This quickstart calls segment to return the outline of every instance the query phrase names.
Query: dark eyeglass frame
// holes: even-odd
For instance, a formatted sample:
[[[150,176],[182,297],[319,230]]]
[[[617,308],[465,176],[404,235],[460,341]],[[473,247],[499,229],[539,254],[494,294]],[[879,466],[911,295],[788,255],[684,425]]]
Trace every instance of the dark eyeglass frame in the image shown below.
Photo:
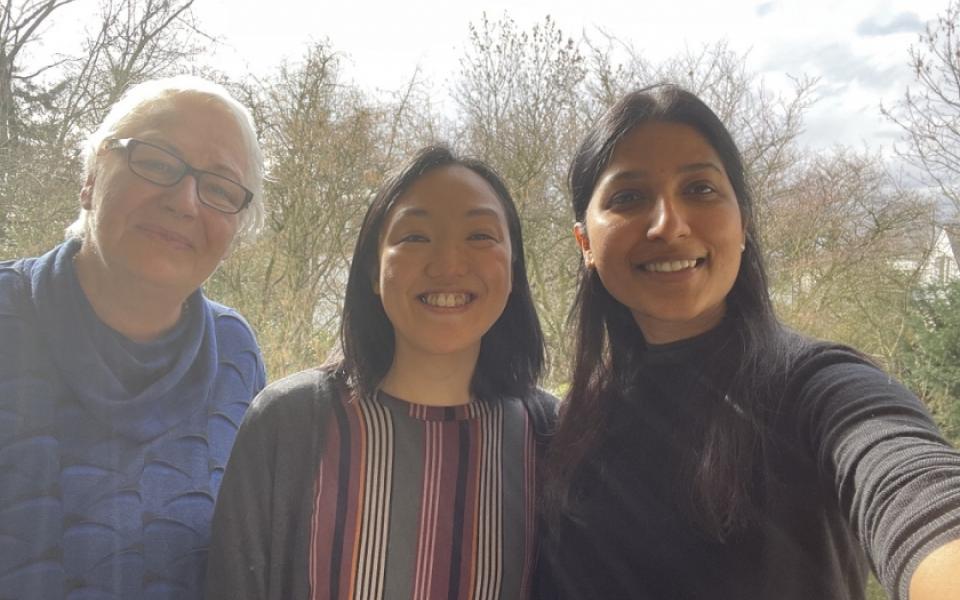
[[[111,138],[105,141],[105,150],[125,150],[128,168],[137,176],[151,183],[164,187],[172,187],[178,184],[188,175],[194,176],[198,200],[205,206],[226,214],[237,214],[248,207],[254,196],[253,192],[237,181],[216,173],[195,168],[178,156],[166,149],[155,144],[134,138]],[[182,171],[175,181],[159,181],[141,172],[133,166],[132,159],[133,152],[137,145],[147,146],[168,156],[181,166]],[[229,182],[241,188],[245,194],[242,204],[234,210],[228,210],[210,203],[204,199],[200,186],[201,177],[211,177]]]

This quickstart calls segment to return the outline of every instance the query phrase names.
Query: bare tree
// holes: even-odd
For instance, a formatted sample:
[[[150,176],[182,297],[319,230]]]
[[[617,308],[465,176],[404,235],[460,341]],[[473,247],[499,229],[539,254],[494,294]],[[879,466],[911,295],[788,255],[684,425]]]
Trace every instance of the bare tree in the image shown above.
[[[200,41],[209,38],[199,28],[192,13],[193,0],[103,0],[100,10],[101,17],[97,27],[88,33],[81,56],[69,61],[64,77],[66,86],[56,103],[60,121],[55,140],[62,144],[77,127],[90,128],[101,120],[109,108],[130,85],[148,79],[182,71],[204,49]]]
[[[879,157],[838,148],[826,155],[808,156],[784,184],[784,192],[767,208],[765,245],[771,268],[771,286],[781,317],[800,330],[816,336],[844,341],[885,360],[893,359],[905,329],[908,301],[917,284],[922,258],[929,249],[934,234],[931,206],[923,197],[903,187]]]
[[[921,34],[917,45],[910,49],[910,60],[914,75],[914,82],[905,92],[903,98],[891,108],[882,107],[883,113],[903,130],[905,146],[897,149],[899,155],[920,169],[953,205],[955,211],[960,211],[960,36],[960,1],[952,0],[944,13]]]
[[[222,298],[242,311],[257,328],[272,373],[285,373],[315,365],[335,344],[348,266],[360,220],[386,169],[381,134],[388,122],[401,131],[403,115],[393,120],[381,108],[341,78],[339,56],[324,43],[311,47],[301,61],[283,64],[274,78],[240,86],[240,95],[254,111],[270,173],[265,189],[268,212],[267,227],[258,243],[238,250],[238,255],[218,272],[210,287]]]
[[[599,39],[587,39],[591,75],[588,82],[589,103],[596,114],[627,92],[657,83],[675,83],[696,94],[714,110],[734,136],[741,150],[760,218],[766,206],[780,191],[780,185],[798,158],[797,140],[802,132],[804,114],[814,101],[816,80],[802,76],[795,78],[793,89],[787,94],[773,94],[747,66],[747,56],[733,51],[724,40],[705,45],[699,49],[685,51],[658,63],[650,62],[632,45],[600,31]]]
[[[460,124],[467,149],[489,162],[505,179],[515,199],[524,227],[528,273],[553,364],[558,364],[556,384],[565,366],[566,316],[573,290],[578,258],[571,236],[572,220],[564,184],[566,165],[582,133],[581,87],[586,75],[586,65],[576,42],[564,34],[549,17],[527,30],[520,30],[509,16],[492,22],[485,15],[479,24],[471,25],[468,48],[460,62],[460,75],[455,87],[455,100],[460,110]]]
[[[9,0],[0,14],[0,87],[0,152],[0,251],[5,256],[27,255],[45,250],[62,238],[63,228],[76,217],[80,167],[77,146],[80,137],[102,119],[106,110],[131,83],[164,74],[186,70],[201,48],[200,39],[205,39],[196,27],[190,10],[194,0],[106,0],[101,6],[99,25],[90,33],[79,52],[34,59],[40,66],[24,73],[20,61],[24,47],[44,34],[43,24],[52,24],[59,8],[74,0],[31,1],[15,9]]]
[[[18,139],[22,127],[24,110],[21,104],[47,101],[42,88],[35,84],[35,80],[48,70],[60,64],[60,60],[52,60],[27,72],[21,62],[25,48],[39,39],[43,26],[56,10],[76,0],[28,0],[15,5],[13,0],[5,0],[0,7],[0,148],[6,148],[11,141]]]
[[[41,236],[38,231],[56,220],[56,209],[49,210],[49,206],[32,206],[22,200],[32,192],[59,190],[64,178],[69,179],[75,165],[58,157],[35,139],[39,136],[38,115],[49,113],[55,95],[62,86],[45,87],[40,79],[47,72],[60,66],[64,60],[51,57],[29,70],[23,65],[25,49],[40,39],[49,20],[56,11],[75,0],[33,0],[16,4],[11,0],[6,0],[0,8],[0,251],[5,256],[16,255],[22,246],[33,247]]]

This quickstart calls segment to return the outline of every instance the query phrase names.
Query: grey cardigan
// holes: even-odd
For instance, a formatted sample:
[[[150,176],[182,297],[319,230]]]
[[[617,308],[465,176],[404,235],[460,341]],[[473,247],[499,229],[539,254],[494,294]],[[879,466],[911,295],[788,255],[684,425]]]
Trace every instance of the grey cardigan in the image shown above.
[[[329,369],[312,369],[295,374],[269,385],[251,404],[237,437],[220,490],[213,521],[213,532],[208,562],[206,596],[208,600],[292,600],[309,598],[309,541],[315,479],[332,399],[339,394],[343,384]],[[557,402],[551,394],[538,390],[524,400],[534,428],[540,455],[555,423]]]

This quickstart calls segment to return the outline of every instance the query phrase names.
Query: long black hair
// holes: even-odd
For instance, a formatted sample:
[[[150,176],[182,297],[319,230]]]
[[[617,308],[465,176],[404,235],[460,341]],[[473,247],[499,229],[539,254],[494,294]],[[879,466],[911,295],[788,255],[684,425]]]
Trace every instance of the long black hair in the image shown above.
[[[402,195],[421,177],[439,168],[458,166],[468,169],[482,178],[491,186],[505,213],[511,243],[512,287],[503,313],[482,338],[478,360],[471,383],[471,391],[477,398],[522,397],[535,386],[542,372],[544,360],[543,336],[530,291],[525,264],[520,220],[513,200],[506,186],[494,170],[481,161],[456,156],[445,146],[429,146],[420,150],[411,161],[382,185],[368,208],[362,223],[348,276],[339,338],[344,357],[338,370],[361,397],[371,397],[392,364],[395,340],[393,327],[388,319],[379,296],[374,293],[373,282],[376,278],[379,264],[379,238],[388,213]]]
[[[687,472],[692,520],[712,537],[720,539],[751,519],[755,505],[753,485],[755,470],[762,465],[765,424],[769,421],[768,407],[761,405],[789,353],[790,346],[772,308],[754,217],[752,197],[745,176],[741,155],[730,133],[712,110],[695,95],[672,84],[659,84],[624,95],[592,126],[574,156],[567,174],[575,217],[582,224],[596,184],[621,139],[636,127],[649,122],[667,122],[692,126],[714,149],[721,159],[736,196],[745,230],[746,245],[737,277],[726,299],[728,321],[732,322],[734,350],[741,360],[726,389],[730,402],[718,403],[713,413],[705,417],[702,447],[691,450]],[[603,440],[604,430],[630,382],[634,367],[647,345],[629,310],[610,295],[594,269],[581,264],[577,292],[571,315],[576,330],[572,379],[548,461],[546,473],[546,509],[555,518],[566,511],[574,500],[575,476]]]

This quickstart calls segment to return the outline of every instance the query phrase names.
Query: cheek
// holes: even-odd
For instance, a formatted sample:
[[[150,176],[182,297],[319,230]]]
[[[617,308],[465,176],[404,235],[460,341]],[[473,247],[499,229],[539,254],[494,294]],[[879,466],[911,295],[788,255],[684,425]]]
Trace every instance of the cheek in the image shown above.
[[[402,286],[404,273],[408,270],[404,268],[404,261],[399,257],[387,251],[380,257],[377,280],[382,302],[391,300],[391,293],[395,293],[396,289]]]
[[[728,285],[731,289],[742,265],[743,259],[743,253],[741,249],[745,234],[740,224],[738,212],[731,220],[730,224],[724,235],[722,245],[722,254],[718,255],[723,258],[721,263],[725,279],[730,281],[725,281],[724,285]]]
[[[731,252],[735,252],[738,256],[741,252],[741,246],[745,240],[745,231],[738,211],[736,211],[728,217],[728,226],[725,234],[726,244],[729,248]]]
[[[505,293],[509,294],[512,289],[512,276],[513,272],[512,255],[508,248],[508,250],[500,252],[489,258],[484,262],[486,272],[491,280],[496,283],[498,287],[505,289]]]
[[[390,264],[381,264],[381,266],[378,277],[378,286],[382,301],[388,301],[390,298],[391,288],[396,278]]]
[[[592,224],[592,228],[588,226],[591,251],[598,268],[604,265],[619,262],[627,258],[628,252],[635,240],[631,239],[629,235],[630,229],[625,222],[598,221]]]
[[[117,196],[107,189],[103,188],[94,191],[91,198],[92,203],[90,217],[92,225],[102,234],[108,234],[112,231],[121,233],[122,229],[119,225],[119,220],[123,214],[127,212],[124,205]]]
[[[235,215],[207,214],[204,218],[204,232],[209,249],[213,252],[218,252],[224,256],[231,245],[239,227],[239,217]],[[204,211],[211,213],[206,207],[199,207]]]

